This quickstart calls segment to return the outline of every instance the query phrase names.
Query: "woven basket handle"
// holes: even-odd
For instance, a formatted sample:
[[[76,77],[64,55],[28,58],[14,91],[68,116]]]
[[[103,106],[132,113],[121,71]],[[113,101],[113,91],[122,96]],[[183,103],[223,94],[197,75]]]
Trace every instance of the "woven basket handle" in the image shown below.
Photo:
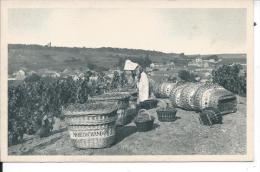
[[[141,113],[145,113],[146,112],[148,114],[149,120],[152,120],[152,116],[148,113],[146,109],[140,109],[138,112],[138,116],[142,115],[141,114]]]

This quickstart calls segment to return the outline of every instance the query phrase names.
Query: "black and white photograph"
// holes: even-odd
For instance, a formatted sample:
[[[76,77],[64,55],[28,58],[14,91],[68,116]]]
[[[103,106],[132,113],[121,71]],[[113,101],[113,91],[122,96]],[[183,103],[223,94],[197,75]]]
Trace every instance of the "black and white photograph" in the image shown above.
[[[6,82],[6,89],[1,88],[1,97],[6,96],[6,107],[1,100],[1,127],[4,131],[1,136],[1,144],[5,144],[4,157],[17,160],[34,161],[45,161],[39,157],[49,159],[57,157],[56,161],[62,161],[62,157],[69,161],[75,156],[81,161],[93,157],[102,157],[102,161],[119,161],[122,156],[123,160],[142,161],[143,156],[152,157],[144,160],[164,160],[193,160],[194,156],[206,161],[215,160],[210,156],[217,156],[216,160],[252,160],[252,105],[252,92],[250,84],[252,72],[252,26],[250,1],[246,1],[237,7],[220,5],[212,6],[179,6],[153,5],[113,4],[99,6],[97,2],[86,6],[36,6],[24,6],[5,8],[5,41],[6,53],[5,80],[1,80],[1,84]]]

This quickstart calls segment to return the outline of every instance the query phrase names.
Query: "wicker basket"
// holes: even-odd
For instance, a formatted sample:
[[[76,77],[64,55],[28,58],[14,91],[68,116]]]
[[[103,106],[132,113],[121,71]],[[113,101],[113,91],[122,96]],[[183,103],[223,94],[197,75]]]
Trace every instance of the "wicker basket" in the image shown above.
[[[170,99],[172,101],[172,105],[175,107],[182,107],[181,104],[181,93],[183,89],[184,88],[188,85],[186,84],[182,84],[178,86],[171,92],[171,96]]]
[[[157,107],[158,101],[157,99],[148,99],[150,100],[146,100],[144,101],[139,103],[137,106],[138,109],[148,109],[146,110],[151,109]]]
[[[235,95],[229,91],[218,85],[212,84],[210,85],[203,85],[203,86],[199,88],[194,97],[194,101],[195,107],[196,110],[200,110],[204,109],[208,107],[212,107],[217,109],[219,110],[221,114],[231,113],[236,112],[237,108],[237,100]]]
[[[117,103],[118,107],[118,112],[117,110],[118,118],[116,124],[117,125],[125,125],[131,122],[127,116],[126,110],[129,106],[129,102],[130,96],[128,93],[122,92],[110,92],[105,94],[89,98],[90,101],[107,102],[113,102]]]
[[[214,84],[190,83],[186,83],[178,86],[171,92],[171,96],[170,99],[172,102],[173,106],[183,108],[181,109],[200,111],[208,107],[213,107],[219,110],[221,114],[224,114],[236,112],[237,108],[237,99],[235,95],[229,91],[228,91],[221,86]]]
[[[109,94],[113,93],[112,94],[116,92],[118,93],[122,93],[125,94],[130,95],[129,102],[129,107],[134,108],[136,108],[137,100],[137,98],[138,94],[137,89],[129,88],[125,87],[127,88],[123,88],[112,90],[112,92],[110,92],[106,93]]]
[[[218,88],[223,88],[219,86],[214,84],[204,84],[200,86],[197,90],[194,97],[194,109],[197,109],[195,110],[200,111],[206,107],[204,105],[206,104],[206,100],[205,97],[203,101],[202,97],[203,99],[203,95],[204,95],[208,94],[205,92],[211,91]]]
[[[180,98],[181,97],[180,105],[183,109],[190,110],[194,109],[194,98],[196,91],[200,88],[202,84],[200,83],[191,83],[184,87],[182,91],[181,92]]]
[[[156,85],[154,91],[154,95],[159,98],[169,98],[170,96],[171,91],[177,86],[177,83],[170,83],[164,82],[160,84],[158,84]]]
[[[101,101],[112,102],[116,102],[118,104],[118,108],[121,109],[126,109],[128,107],[129,103],[130,95],[126,93],[122,92],[124,93],[118,92],[110,92],[108,93],[107,93],[100,95],[88,98],[90,99],[88,100],[97,101]]]
[[[72,139],[72,142],[74,146],[81,149],[92,148],[104,148],[112,145],[115,141],[115,135],[113,135],[113,136],[101,138],[84,139]]]
[[[174,108],[166,107],[168,108],[161,108],[156,111],[157,112],[158,120],[162,122],[171,122],[176,120],[176,116],[177,110]]]
[[[210,126],[216,124],[222,124],[222,116],[221,114],[217,109],[213,108],[205,108],[200,114],[199,119],[201,124]]]
[[[144,132],[149,131],[153,129],[154,119],[156,118],[152,117],[153,119],[149,121],[140,122],[136,121],[135,122],[137,129],[137,131],[142,132]]]
[[[130,95],[134,97],[137,97],[138,93],[137,89],[125,87],[126,88],[114,89],[110,91],[112,92],[108,92],[108,94],[111,93],[125,93]]]
[[[137,131],[142,132],[148,131],[153,129],[153,126],[155,118],[149,114],[150,113],[145,110],[147,109],[140,109],[138,113],[137,117],[135,117],[134,121],[135,125],[136,123]]]
[[[66,122],[68,125],[69,134],[73,144],[75,147],[84,149],[89,148],[100,148],[109,147],[115,140],[115,123],[117,119],[117,110],[118,108],[116,103],[112,103],[98,102],[99,103],[79,104],[74,104],[69,106],[63,110],[65,117]]]

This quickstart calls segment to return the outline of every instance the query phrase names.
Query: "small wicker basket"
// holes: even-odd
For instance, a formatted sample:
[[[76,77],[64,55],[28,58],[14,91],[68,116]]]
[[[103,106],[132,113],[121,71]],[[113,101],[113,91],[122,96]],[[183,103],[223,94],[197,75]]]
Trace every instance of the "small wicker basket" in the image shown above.
[[[134,121],[135,125],[136,123],[137,131],[142,132],[148,131],[153,129],[153,126],[155,118],[148,113],[145,109],[140,109],[142,110],[139,110],[137,117],[135,117]]]
[[[146,100],[142,102],[141,102],[137,105],[138,109],[147,109],[145,110],[151,109],[157,107],[158,101],[157,99],[148,99],[150,100]]]
[[[136,127],[137,127],[137,131],[142,132],[144,132],[149,131],[153,129],[154,119],[156,118],[152,117],[152,120],[140,122],[139,121],[135,121]]]
[[[168,107],[168,104],[166,108],[160,108],[155,112],[157,112],[158,120],[161,122],[171,122],[176,120],[176,115],[177,111],[176,109],[172,107]]]
[[[205,108],[200,114],[199,119],[201,124],[210,126],[216,124],[222,124],[222,116],[220,112],[216,109],[211,107],[207,108]]]

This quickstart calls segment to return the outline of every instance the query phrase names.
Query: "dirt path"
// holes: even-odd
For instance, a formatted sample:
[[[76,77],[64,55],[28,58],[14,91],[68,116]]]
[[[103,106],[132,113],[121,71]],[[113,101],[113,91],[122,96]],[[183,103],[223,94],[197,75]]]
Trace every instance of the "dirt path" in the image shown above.
[[[34,139],[23,144],[9,147],[9,154],[21,154],[19,150],[26,149],[22,154],[38,155],[169,155],[214,154],[246,154],[246,99],[242,98],[239,98],[238,110],[236,113],[225,115],[223,118],[223,124],[218,124],[211,127],[200,125],[198,117],[199,115],[195,112],[178,109],[177,115],[178,119],[173,122],[159,122],[156,117],[154,128],[152,131],[142,133],[136,132],[136,128],[134,123],[130,123],[129,125],[117,129],[117,140],[115,144],[109,148],[101,149],[90,149],[82,150],[72,147],[67,130],[43,139]],[[150,111],[153,116],[157,117],[155,109],[151,109]],[[159,104],[159,106],[165,106],[165,100],[162,100]],[[24,149],[26,145],[31,145],[30,148]]]

